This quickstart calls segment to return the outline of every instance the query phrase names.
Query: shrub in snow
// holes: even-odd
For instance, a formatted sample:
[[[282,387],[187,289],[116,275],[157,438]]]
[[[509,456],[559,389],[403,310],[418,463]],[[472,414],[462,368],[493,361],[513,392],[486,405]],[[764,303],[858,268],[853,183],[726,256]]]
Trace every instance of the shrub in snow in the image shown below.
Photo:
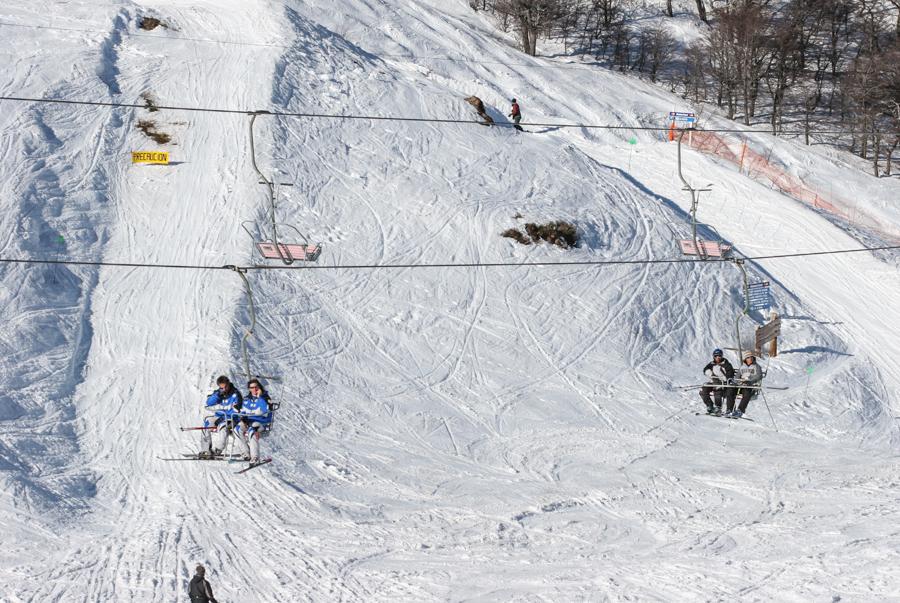
[[[503,232],[502,236],[514,239],[522,244],[527,245],[544,241],[565,249],[573,247],[578,243],[578,235],[576,227],[572,224],[564,221],[556,221],[543,224],[525,223],[525,234],[514,227]]]
[[[153,96],[151,92],[143,92],[140,96],[145,102],[145,108],[151,112],[155,112],[159,110],[156,101]]]
[[[137,124],[137,128],[150,138],[159,144],[164,144],[171,141],[171,136],[163,132],[157,131],[157,125],[155,122],[148,120],[140,120]]]
[[[150,31],[161,25],[164,27],[166,26],[159,19],[152,17],[144,17],[140,19],[139,28]]]
[[[516,228],[510,228],[502,233],[501,236],[513,239],[524,245],[530,245],[531,241],[528,237]]]
[[[563,221],[556,221],[540,225],[532,223],[526,223],[525,230],[534,242],[542,240],[555,245],[565,248],[573,247],[577,244],[578,240],[577,230],[573,224]]]

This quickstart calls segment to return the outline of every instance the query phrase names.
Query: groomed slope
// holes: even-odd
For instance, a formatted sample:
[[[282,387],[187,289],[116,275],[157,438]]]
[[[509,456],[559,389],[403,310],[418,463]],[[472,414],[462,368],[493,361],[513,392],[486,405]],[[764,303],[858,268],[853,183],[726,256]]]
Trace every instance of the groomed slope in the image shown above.
[[[215,373],[236,371],[248,309],[238,276],[228,273],[104,268],[78,282],[68,302],[48,305],[51,317],[78,306],[90,343],[55,342],[47,351],[84,350],[84,372],[69,378],[77,426],[58,453],[64,476],[86,475],[84,490],[55,496],[81,510],[59,519],[7,487],[4,529],[29,537],[0,567],[13,599],[170,601],[181,594],[195,562],[206,562],[221,600],[550,600],[880,597],[894,591],[897,536],[882,529],[894,516],[896,374],[877,352],[891,340],[869,330],[867,306],[797,260],[748,266],[753,279],[770,278],[786,330],[783,355],[769,364],[771,382],[793,388],[768,398],[778,432],[759,401],[748,422],[694,417],[695,394],[674,387],[695,382],[711,346],[729,343],[739,302],[739,272],[729,265],[651,264],[593,266],[420,268],[426,264],[673,258],[673,238],[689,225],[671,161],[673,150],[646,133],[628,171],[621,133],[555,130],[525,134],[480,126],[259,118],[259,164],[296,184],[279,198],[279,216],[325,244],[324,266],[395,264],[409,267],[250,272],[259,322],[251,347],[254,369],[283,378],[271,391],[284,402],[277,429],[263,445],[277,460],[269,467],[236,477],[233,466],[159,461],[197,444],[176,429],[199,421],[198,406]],[[585,122],[639,122],[672,100],[612,74],[503,65],[513,53],[464,9],[423,2],[408,6],[343,1],[281,5],[265,3],[154,4],[152,9],[179,28],[156,37],[131,36],[140,7],[129,4],[112,23],[111,47],[83,42],[81,53],[116,57],[104,70],[128,100],[148,89],[174,104],[350,114],[399,114],[454,119],[471,114],[462,97],[475,92],[503,112],[508,94],[553,97],[558,113]],[[168,112],[153,117],[175,135],[174,167],[122,168],[126,152],[146,143],[132,125],[147,112],[113,112],[117,141],[100,157],[109,209],[82,219],[108,235],[80,251],[89,257],[166,263],[245,264],[255,261],[240,221],[265,221],[265,194],[249,162],[248,117]],[[693,168],[755,204],[736,207],[724,193],[707,216],[735,244],[853,246],[832,223],[700,156],[690,156]],[[863,268],[849,256],[826,265],[843,283],[871,292],[888,317],[896,268],[867,255]],[[585,236],[577,250],[519,245],[497,234],[526,220],[573,220]],[[40,449],[24,446],[9,453],[19,465],[3,470],[6,485],[30,479]],[[740,228],[761,215],[798,227],[790,243]],[[18,287],[37,305],[47,294],[29,270],[8,271],[3,288]],[[47,389],[34,412],[50,414],[64,394],[45,374],[27,380]],[[84,129],[101,114],[61,112],[57,118]],[[20,193],[3,194],[13,213],[27,209]],[[4,444],[23,421],[2,421]],[[210,44],[197,39],[239,40],[271,45]],[[460,56],[480,63],[407,58]],[[15,343],[29,340],[22,329],[7,331]],[[14,131],[4,128],[4,145],[19,144]],[[7,358],[10,374],[26,361]]]

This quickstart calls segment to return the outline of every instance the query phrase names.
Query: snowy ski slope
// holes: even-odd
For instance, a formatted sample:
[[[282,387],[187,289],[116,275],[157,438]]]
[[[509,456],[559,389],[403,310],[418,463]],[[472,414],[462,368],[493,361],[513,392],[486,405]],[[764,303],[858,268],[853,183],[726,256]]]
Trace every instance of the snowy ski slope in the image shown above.
[[[219,372],[241,380],[240,340],[251,317],[240,278],[228,270],[0,264],[0,528],[0,601],[182,601],[195,563],[203,562],[220,601],[833,601],[899,601],[898,462],[900,267],[895,251],[748,261],[751,280],[769,280],[783,325],[780,356],[767,363],[769,384],[789,387],[750,404],[749,422],[693,416],[701,405],[693,389],[713,346],[734,346],[734,320],[742,305],[740,272],[732,265],[688,263],[537,267],[420,267],[424,265],[662,259],[679,257],[675,239],[690,232],[689,201],[675,170],[675,147],[656,132],[527,126],[530,134],[474,125],[260,116],[258,163],[294,187],[280,189],[278,216],[324,244],[319,271],[250,271],[258,323],[250,345],[254,370],[283,378],[270,389],[283,404],[275,431],[262,445],[275,462],[237,477],[237,464],[160,461],[197,448],[197,439],[177,428],[199,423],[201,403]],[[519,54],[507,38],[463,0],[147,1],[10,1],[0,10],[1,96],[135,103],[149,90],[161,105],[328,114],[475,119],[463,98],[475,93],[501,122],[514,95],[528,121],[651,126],[684,102],[656,88],[604,70]],[[240,222],[267,220],[266,194],[251,166],[247,115],[0,101],[0,257],[158,264],[245,265],[259,262]],[[700,217],[748,257],[890,244],[768,189],[708,155],[685,151],[685,172],[695,185],[714,184],[701,198]],[[898,179],[873,179],[851,156],[754,134],[791,171],[855,198],[857,210],[899,229]],[[498,234],[524,221],[573,220],[584,237],[576,250],[520,245]],[[170,166],[132,166],[131,150],[170,150]],[[139,119],[154,119],[174,140],[159,147],[135,128]],[[141,32],[137,20],[156,15],[171,28]]]

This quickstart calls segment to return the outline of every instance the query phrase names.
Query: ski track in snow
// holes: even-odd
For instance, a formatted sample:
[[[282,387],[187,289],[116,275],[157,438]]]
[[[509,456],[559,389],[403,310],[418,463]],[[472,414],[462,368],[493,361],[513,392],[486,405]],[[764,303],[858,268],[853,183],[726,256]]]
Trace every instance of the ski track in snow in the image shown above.
[[[0,555],[1,598],[12,601],[169,601],[182,597],[196,562],[205,563],[219,600],[298,601],[891,600],[899,590],[896,488],[900,378],[892,326],[900,320],[898,263],[870,254],[749,263],[752,280],[770,280],[784,325],[781,356],[767,363],[770,382],[791,387],[751,403],[752,423],[694,417],[698,393],[676,387],[697,382],[710,347],[731,345],[740,295],[735,267],[715,264],[250,272],[258,322],[250,347],[253,370],[282,377],[269,389],[282,404],[276,429],[261,445],[275,462],[237,477],[238,463],[161,462],[199,443],[176,428],[201,421],[200,403],[222,371],[242,382],[240,341],[250,315],[240,278],[229,272],[3,265],[0,338],[0,508],[10,544]],[[678,102],[661,90],[602,70],[531,68],[541,62],[510,51],[511,40],[462,3],[334,1],[161,2],[11,3],[9,21],[73,27],[70,31],[1,27],[13,58],[0,83],[2,94],[133,101],[148,90],[163,104],[330,113],[474,117],[463,97],[476,92],[500,120],[511,95],[522,97],[527,120],[641,124]],[[670,258],[676,253],[672,234],[690,232],[672,146],[640,132],[639,160],[621,149],[630,133],[554,130],[528,134],[470,126],[260,117],[256,127],[259,165],[295,186],[279,188],[277,215],[324,245],[322,265]],[[0,165],[0,256],[222,265],[258,262],[240,221],[266,227],[268,202],[249,161],[248,116],[1,103]],[[686,153],[688,177],[719,186],[701,201],[700,217],[747,255],[857,247],[862,236],[702,155]],[[874,181],[824,153],[778,140],[772,152],[820,177],[832,167],[872,197],[871,215],[896,219],[877,199],[897,198],[897,181]],[[520,245],[497,235],[507,228],[550,219],[572,219],[585,237],[577,250]],[[134,127],[148,118],[173,137],[171,166],[130,166],[127,152],[156,147]],[[172,27],[138,36],[137,18],[157,15]],[[273,44],[252,47],[199,40]]]

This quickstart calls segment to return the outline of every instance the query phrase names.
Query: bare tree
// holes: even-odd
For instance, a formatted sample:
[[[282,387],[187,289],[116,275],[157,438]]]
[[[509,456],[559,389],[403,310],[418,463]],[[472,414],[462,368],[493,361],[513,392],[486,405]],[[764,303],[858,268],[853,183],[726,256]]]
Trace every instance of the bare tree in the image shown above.
[[[768,60],[764,73],[764,78],[772,101],[771,120],[772,134],[778,134],[781,129],[781,120],[784,102],[789,87],[795,84],[800,75],[803,63],[803,33],[801,21],[797,19],[787,18],[774,25],[768,38]]]
[[[768,55],[768,49],[765,43],[769,27],[769,13],[751,1],[745,0],[744,5],[719,9],[714,12],[716,19],[708,35],[706,45],[709,56],[710,73],[719,85],[718,104],[727,103],[729,119],[734,118],[739,100],[743,101],[744,122],[749,124],[754,113],[760,85]]]
[[[707,16],[706,8],[703,0],[696,0],[696,4],[699,18],[705,23],[709,23]]]
[[[855,131],[852,142],[851,151],[856,152],[864,159],[869,159],[870,142],[875,140],[877,118],[879,113],[879,101],[882,95],[883,84],[880,77],[877,60],[873,57],[863,55],[854,61],[842,80],[843,96],[845,103],[845,114],[850,118]],[[877,156],[875,170],[877,175]]]
[[[696,103],[708,99],[710,95],[709,90],[709,81],[707,77],[709,63],[705,44],[701,42],[693,42],[685,50],[685,65],[682,72],[682,78],[685,97]]]
[[[592,54],[598,57],[605,56],[612,45],[614,55],[621,46],[620,42],[624,36],[621,30],[625,25],[628,15],[626,11],[624,0],[571,0],[569,12],[578,14],[577,19],[581,24],[581,46],[585,54]]]
[[[881,78],[883,87],[881,98],[881,111],[886,141],[891,141],[885,148],[885,172],[889,177],[892,172],[893,155],[900,144],[900,37],[898,37],[886,53],[881,64],[883,69]]]
[[[900,0],[888,0],[892,6],[896,8],[898,12],[896,21],[895,30],[895,35],[900,39]]]
[[[536,56],[536,47],[538,37],[549,32],[563,13],[564,4],[562,0],[494,0],[494,10],[497,14],[509,16],[512,20],[520,36],[523,51],[532,56]]]
[[[728,118],[733,119],[736,113],[738,80],[737,59],[732,42],[732,34],[723,27],[715,27],[709,34],[704,46],[705,62],[697,66],[702,69],[706,69],[716,86],[716,102],[719,107],[726,105]]]
[[[645,68],[652,82],[656,82],[660,71],[665,68],[672,58],[676,47],[674,39],[665,27],[655,26],[642,31],[641,38],[642,72]]]
[[[625,71],[631,64],[631,60],[632,42],[635,35],[634,31],[623,22],[614,23],[609,36],[612,46],[612,59],[613,65],[617,66],[620,71]]]

